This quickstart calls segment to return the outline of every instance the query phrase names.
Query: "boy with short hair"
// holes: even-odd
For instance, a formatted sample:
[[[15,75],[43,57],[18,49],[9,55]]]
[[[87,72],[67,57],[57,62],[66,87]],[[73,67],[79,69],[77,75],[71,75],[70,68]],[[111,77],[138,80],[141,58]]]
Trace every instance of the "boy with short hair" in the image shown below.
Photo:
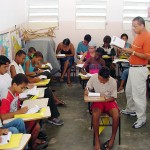
[[[20,73],[13,78],[12,83],[9,89],[4,92],[2,92],[2,103],[0,109],[0,113],[2,114],[6,114],[5,118],[2,119],[6,120],[4,119],[14,118],[14,115],[17,114],[23,114],[27,112],[28,111],[28,107],[24,107],[20,109],[19,108],[20,104],[19,97],[18,99],[19,94],[23,92],[23,91],[26,87],[28,83],[28,79],[27,78],[24,74]],[[27,122],[26,125],[28,131],[31,132],[32,136],[31,137],[31,143],[33,149],[36,149],[37,145],[42,144],[43,144],[47,141],[44,141],[37,139],[40,129],[40,125],[34,121],[29,121],[31,122]]]

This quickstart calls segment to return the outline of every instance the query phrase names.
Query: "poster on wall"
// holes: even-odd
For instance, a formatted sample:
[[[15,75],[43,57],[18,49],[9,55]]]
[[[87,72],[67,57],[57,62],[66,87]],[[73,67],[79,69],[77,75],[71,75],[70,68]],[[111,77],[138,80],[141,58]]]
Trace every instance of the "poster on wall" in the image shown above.
[[[11,43],[11,48],[13,52],[13,56],[15,56],[16,52],[22,48],[21,43],[20,29],[21,28],[17,28],[14,30],[10,31]]]
[[[0,55],[4,55],[7,56],[11,61],[12,59],[12,54],[10,46],[10,35],[8,31],[7,33],[1,34],[0,35]]]

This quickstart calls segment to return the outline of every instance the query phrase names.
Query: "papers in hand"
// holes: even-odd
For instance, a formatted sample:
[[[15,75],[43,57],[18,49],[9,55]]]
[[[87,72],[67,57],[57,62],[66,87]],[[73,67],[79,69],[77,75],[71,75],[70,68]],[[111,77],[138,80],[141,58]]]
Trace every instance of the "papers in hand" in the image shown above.
[[[31,95],[35,95],[38,96],[39,94],[39,89],[38,91],[36,86],[35,85],[32,89],[28,89],[23,92],[24,93],[19,94],[19,98],[22,98],[20,99],[26,98]]]
[[[9,142],[11,138],[12,133],[10,132],[9,131],[7,135],[3,135],[1,136],[2,140],[2,142],[0,144],[1,145],[9,143]]]
[[[26,114],[33,114],[39,112],[40,108],[36,105],[35,106],[27,111]]]
[[[47,76],[43,75],[37,76],[41,79],[47,79]]]
[[[100,93],[90,92],[88,88],[87,91],[88,89],[88,96],[91,97],[100,97]]]
[[[115,36],[113,36],[111,40],[110,46],[111,45],[113,45],[120,48],[124,48],[125,44],[125,41]]]

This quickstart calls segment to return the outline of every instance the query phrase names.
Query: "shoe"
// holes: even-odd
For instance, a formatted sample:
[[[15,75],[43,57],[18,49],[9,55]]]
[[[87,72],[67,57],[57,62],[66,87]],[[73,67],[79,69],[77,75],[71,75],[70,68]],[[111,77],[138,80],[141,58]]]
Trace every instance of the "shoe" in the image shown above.
[[[121,112],[122,114],[129,115],[135,117],[136,116],[136,112],[127,112],[124,108]]]
[[[40,131],[38,137],[38,139],[47,140],[47,136],[44,132]]]
[[[65,123],[63,121],[58,118],[54,118],[52,119],[48,119],[48,123],[53,124],[59,126],[63,125]]]
[[[136,129],[140,128],[147,123],[145,122],[147,121],[139,122],[137,121],[131,126]]]
[[[117,92],[119,94],[124,93],[124,89],[121,90]]]

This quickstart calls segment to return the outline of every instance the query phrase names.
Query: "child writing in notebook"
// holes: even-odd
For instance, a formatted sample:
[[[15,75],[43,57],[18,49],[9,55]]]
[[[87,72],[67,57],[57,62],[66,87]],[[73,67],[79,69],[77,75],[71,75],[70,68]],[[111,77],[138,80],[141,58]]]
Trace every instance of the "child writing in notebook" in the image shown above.
[[[1,96],[2,98],[0,110],[1,115],[2,114],[7,114],[7,116],[3,117],[3,120],[14,118],[15,113],[16,114],[24,114],[28,111],[28,107],[24,107],[20,109],[20,102],[18,97],[20,93],[24,92],[23,91],[26,87],[28,83],[28,81],[27,77],[23,74],[19,73],[21,74],[17,74],[13,79],[11,85],[7,90],[3,91],[2,92]],[[37,139],[40,130],[40,126],[39,123],[35,123],[35,121],[31,121],[33,122],[27,122],[26,124],[26,128],[28,132],[31,132],[31,145],[34,150],[37,148],[37,145],[41,144],[44,146],[46,145],[43,145],[46,141],[44,141]]]

